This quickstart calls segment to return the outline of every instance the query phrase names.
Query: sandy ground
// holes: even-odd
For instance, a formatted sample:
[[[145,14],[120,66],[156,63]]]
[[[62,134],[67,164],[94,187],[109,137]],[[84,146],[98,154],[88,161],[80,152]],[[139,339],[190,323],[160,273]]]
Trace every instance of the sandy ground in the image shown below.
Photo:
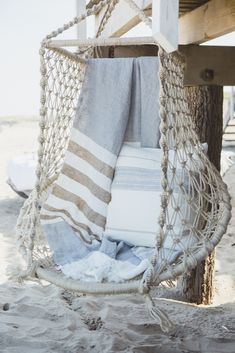
[[[29,118],[0,119],[0,260],[0,353],[48,353],[52,352],[61,353],[110,353],[114,352],[153,353],[197,353],[235,353],[235,217],[232,218],[228,231],[217,248],[217,256],[215,281],[216,291],[213,305],[206,307],[193,305],[170,299],[157,300],[157,305],[165,310],[176,324],[176,333],[169,335],[162,333],[158,324],[149,317],[143,299],[137,296],[127,297],[104,297],[94,298],[82,296],[74,297],[60,289],[48,284],[41,285],[29,282],[22,285],[8,280],[6,275],[8,266],[20,262],[20,257],[16,251],[14,243],[14,228],[19,210],[22,204],[23,200],[14,193],[6,183],[6,167],[8,160],[18,154],[35,151],[37,144],[38,127],[35,119]],[[225,177],[232,196],[233,210],[235,207],[235,167],[233,165]],[[226,147],[231,149],[235,151],[235,147]]]

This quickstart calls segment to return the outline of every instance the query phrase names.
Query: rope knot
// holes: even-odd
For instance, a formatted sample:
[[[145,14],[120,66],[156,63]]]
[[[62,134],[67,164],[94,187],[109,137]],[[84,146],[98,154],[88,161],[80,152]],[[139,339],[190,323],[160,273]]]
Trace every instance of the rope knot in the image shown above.
[[[139,290],[141,294],[145,294],[149,293],[150,290],[154,280],[154,273],[155,273],[153,264],[149,260],[149,264],[148,267],[143,276],[140,286],[140,290]]]

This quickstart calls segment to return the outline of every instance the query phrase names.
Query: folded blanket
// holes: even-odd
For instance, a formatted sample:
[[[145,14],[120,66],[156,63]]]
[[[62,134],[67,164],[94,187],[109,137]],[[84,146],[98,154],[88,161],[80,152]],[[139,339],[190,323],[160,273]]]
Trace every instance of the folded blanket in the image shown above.
[[[138,250],[138,256],[135,255],[135,251],[134,247],[128,244],[123,242],[119,242],[111,241],[104,236],[101,242],[94,239],[90,244],[85,243],[78,237],[70,226],[65,222],[62,221],[55,224],[48,224],[44,226],[48,235],[47,234],[47,238],[50,248],[53,249],[53,254],[56,265],[63,265],[81,260],[85,258],[93,252],[98,251],[103,253],[110,257],[110,258],[115,259],[122,261],[128,261],[134,265],[138,265],[142,259],[149,257],[145,256],[146,252],[145,248]],[[151,249],[150,255],[154,254],[153,253],[153,249]],[[141,254],[145,254],[142,257]]]
[[[45,225],[48,235],[48,241],[50,246],[54,251],[54,259],[59,268],[66,276],[77,280],[99,282],[109,281],[114,282],[122,282],[136,277],[144,272],[147,268],[149,261],[154,252],[154,248],[136,247],[126,243],[117,241],[111,241],[104,236],[101,242],[93,240],[91,244],[84,243],[79,237],[75,235],[71,227],[65,222],[59,222],[56,224],[51,224]],[[168,262],[173,261],[176,257],[180,255],[180,251],[172,251],[168,249],[164,249],[164,256],[167,256]]]
[[[99,282],[108,281],[121,282],[125,280],[131,279],[141,274],[147,267],[149,262],[148,258],[153,255],[154,249],[147,249],[139,247],[138,249],[123,242],[119,242],[111,241],[104,236],[101,242],[93,240],[91,244],[84,243],[79,237],[75,235],[71,227],[65,222],[59,222],[55,224],[48,224],[44,226],[48,235],[47,237],[50,248],[53,249],[55,262],[66,276],[85,281],[92,281]]]
[[[144,272],[147,268],[149,263],[148,259],[142,260],[137,266],[128,261],[121,261],[115,260],[103,253],[98,251],[94,251],[89,256],[82,260],[65,265],[60,267],[63,273],[68,277],[70,277],[76,280],[86,281],[93,282],[121,282],[132,279]]]
[[[41,220],[45,234],[51,238],[58,232],[57,224],[62,221],[67,222],[80,237],[89,243],[93,237],[101,240],[106,222],[107,206],[111,198],[111,184],[118,155],[124,140],[140,143],[148,147],[157,147],[159,140],[159,120],[157,109],[159,83],[157,79],[158,63],[158,58],[144,58],[136,59],[93,59],[88,61],[83,85],[80,96],[69,143],[61,173],[55,183],[51,193],[42,208],[41,213]],[[46,225],[51,224],[49,232]]]

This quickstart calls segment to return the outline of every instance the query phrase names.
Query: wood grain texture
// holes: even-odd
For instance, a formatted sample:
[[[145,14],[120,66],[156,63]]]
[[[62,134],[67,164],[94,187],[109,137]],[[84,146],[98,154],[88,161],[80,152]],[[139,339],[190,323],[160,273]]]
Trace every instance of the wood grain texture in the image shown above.
[[[235,47],[209,46],[190,45],[188,46],[180,46],[180,51],[182,51],[186,58],[186,68],[185,75],[184,84],[188,86],[207,85],[217,85],[224,86],[226,85],[231,86],[235,85]]]
[[[179,30],[180,44],[190,44],[195,43],[199,44],[233,31],[235,30],[235,0],[212,0],[197,8],[181,17]]]
[[[209,0],[180,0],[179,7],[179,14],[182,15],[206,3]],[[99,0],[92,0],[87,4],[87,8],[91,8],[93,4],[97,4],[101,1]]]
[[[205,86],[201,87],[193,87],[185,88],[188,97],[188,101],[191,113],[196,126],[197,132],[201,141],[202,142],[208,142],[208,157],[218,170],[220,170],[220,160],[222,145],[223,119],[223,88],[218,86]],[[183,292],[187,300],[194,303],[207,305],[212,303],[214,290],[214,276],[215,252],[214,252],[208,256],[206,260],[202,262],[193,270],[185,275],[179,282],[179,286]]]

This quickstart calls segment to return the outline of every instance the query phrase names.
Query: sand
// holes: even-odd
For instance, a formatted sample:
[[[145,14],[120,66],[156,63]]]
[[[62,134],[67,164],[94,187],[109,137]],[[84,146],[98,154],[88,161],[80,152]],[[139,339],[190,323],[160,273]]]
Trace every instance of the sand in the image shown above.
[[[20,263],[21,259],[16,251],[14,243],[14,228],[19,210],[22,204],[23,200],[14,193],[6,183],[6,166],[8,160],[18,154],[29,152],[34,152],[37,146],[37,138],[38,130],[35,118],[14,118],[0,120],[0,259],[0,353],[48,353],[52,352],[61,353],[110,353],[114,352],[153,353],[190,353],[235,353],[235,216],[231,221],[228,231],[217,248],[217,254],[215,280],[216,291],[213,304],[207,307],[197,306],[174,299],[156,299],[157,305],[166,311],[177,325],[175,333],[169,335],[162,333],[159,326],[148,314],[145,303],[141,297],[137,296],[101,297],[97,298],[83,296],[77,297],[46,283],[42,286],[33,282],[27,282],[22,285],[8,280],[7,274],[9,266]],[[224,175],[232,196],[233,209],[235,206],[235,165]],[[161,295],[169,296],[168,292],[161,291]],[[231,146],[226,148],[235,151],[235,147]]]

